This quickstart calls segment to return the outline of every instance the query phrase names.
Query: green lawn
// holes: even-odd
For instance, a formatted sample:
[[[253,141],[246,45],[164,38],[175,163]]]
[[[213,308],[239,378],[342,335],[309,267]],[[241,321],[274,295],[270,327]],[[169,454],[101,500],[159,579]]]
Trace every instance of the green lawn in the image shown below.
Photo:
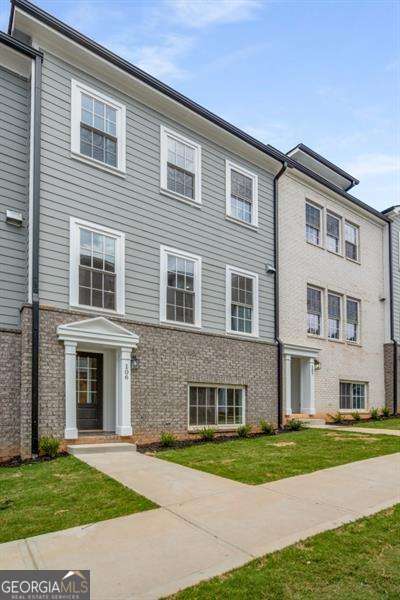
[[[157,457],[166,460],[249,484],[259,484],[355,461],[400,451],[400,441],[397,437],[345,432],[328,430],[309,429],[302,431],[278,435],[241,439],[217,444],[209,443],[178,449],[164,450],[157,453]]]
[[[4,542],[107,519],[155,508],[155,504],[82,462],[72,456],[58,458],[53,461],[27,464],[19,467],[0,467],[0,542]]]
[[[400,586],[400,504],[398,506],[332,531],[325,532],[282,550],[253,561],[236,570],[178,593],[173,598],[177,600],[216,600],[253,598],[269,600],[355,600],[398,599]]]
[[[400,417],[394,417],[388,419],[375,421],[357,422],[353,425],[359,427],[357,426],[372,428],[379,428],[396,430],[400,430]]]

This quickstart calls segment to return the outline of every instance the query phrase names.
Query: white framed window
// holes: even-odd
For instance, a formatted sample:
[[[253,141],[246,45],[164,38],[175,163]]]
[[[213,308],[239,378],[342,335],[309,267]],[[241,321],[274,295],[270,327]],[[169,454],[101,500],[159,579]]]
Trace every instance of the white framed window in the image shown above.
[[[306,229],[306,239],[309,243],[320,246],[322,245],[321,221],[322,209],[319,207],[309,202],[306,202],[305,207]]]
[[[220,428],[230,428],[239,426],[245,423],[245,388],[239,386],[197,385],[189,385],[188,398],[188,423],[189,429],[213,426]]]
[[[340,384],[340,410],[366,410],[367,394],[367,386],[365,383],[341,381]]]
[[[160,321],[195,327],[201,327],[201,257],[175,249],[161,246],[160,251]]]
[[[257,337],[259,333],[258,314],[258,275],[254,273],[230,266],[226,266],[226,332],[249,336]]]
[[[80,82],[72,80],[71,85],[71,150],[74,156],[78,157],[87,162],[95,164],[107,170],[125,172],[126,168],[126,107],[120,103],[100,92],[95,90]]]
[[[195,142],[161,125],[161,167],[160,178],[162,191],[181,199],[194,203],[201,204],[201,146]]]
[[[359,261],[359,227],[347,221],[345,223],[345,250],[346,258],[355,261]]]
[[[326,246],[329,251],[337,254],[341,254],[341,218],[327,211],[326,218]]]
[[[226,163],[226,213],[228,217],[246,224],[258,227],[258,176],[244,168],[227,160]]]
[[[307,288],[307,333],[313,335],[322,336],[322,290],[318,288],[309,285]]]
[[[125,290],[124,271],[125,237],[124,233],[96,224],[70,217],[70,305],[76,307],[103,312],[123,314],[125,310]]]
[[[328,338],[334,340],[341,340],[341,327],[342,299],[340,295],[332,292],[328,292]]]
[[[360,341],[360,301],[352,298],[346,298],[346,339],[348,342],[357,343]]]

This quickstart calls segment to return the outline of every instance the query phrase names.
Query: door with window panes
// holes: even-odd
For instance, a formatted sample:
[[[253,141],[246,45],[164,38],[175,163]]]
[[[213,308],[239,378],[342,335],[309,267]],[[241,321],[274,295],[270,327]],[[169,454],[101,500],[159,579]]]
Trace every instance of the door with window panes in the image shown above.
[[[77,422],[78,430],[101,430],[103,427],[103,417],[102,413],[103,403],[103,354],[83,352],[77,352],[76,375],[76,383],[77,387],[76,391],[77,403]]]

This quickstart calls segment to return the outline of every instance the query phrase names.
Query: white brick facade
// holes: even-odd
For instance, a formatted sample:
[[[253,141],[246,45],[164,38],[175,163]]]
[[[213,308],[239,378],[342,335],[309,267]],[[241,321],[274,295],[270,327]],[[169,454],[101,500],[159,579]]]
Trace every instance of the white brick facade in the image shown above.
[[[312,184],[302,181],[298,175],[290,172],[282,177],[279,184],[279,261],[280,287],[280,336],[284,344],[317,349],[320,369],[315,371],[315,413],[322,415],[339,411],[339,384],[340,380],[368,383],[366,409],[383,406],[385,397],[384,382],[383,346],[385,333],[385,305],[384,266],[384,247],[385,225],[374,218],[328,190],[322,191]],[[340,341],[327,340],[327,290],[359,299],[361,303],[361,319],[360,344],[355,345]],[[360,236],[360,265],[326,250],[326,209],[359,226]],[[307,284],[315,285],[325,291],[323,295],[323,335],[318,337],[307,334]],[[323,208],[322,227],[322,248],[306,243],[305,228],[305,205],[307,199]],[[343,301],[342,319],[345,319],[345,306]]]

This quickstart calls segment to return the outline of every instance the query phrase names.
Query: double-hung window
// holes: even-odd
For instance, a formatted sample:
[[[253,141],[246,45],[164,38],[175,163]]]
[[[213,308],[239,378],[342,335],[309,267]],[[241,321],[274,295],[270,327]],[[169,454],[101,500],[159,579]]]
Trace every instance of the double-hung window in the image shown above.
[[[244,388],[235,386],[203,386],[191,385],[189,388],[189,428],[197,427],[214,426],[227,428],[242,425],[245,420],[245,392]]]
[[[227,266],[226,271],[226,328],[228,333],[236,333],[244,335],[258,336],[258,276],[257,274]]]
[[[326,218],[326,239],[327,249],[332,252],[339,254],[341,251],[340,235],[341,223],[341,219],[338,217],[328,212]]]
[[[307,289],[307,332],[310,334],[320,336],[322,335],[322,293],[320,289],[314,287],[308,286]]]
[[[322,242],[321,237],[321,209],[318,207],[306,201],[305,209],[306,217],[306,240],[310,243],[317,245],[321,245]]]
[[[345,250],[346,258],[356,261],[360,260],[359,259],[359,229],[357,226],[345,221]]]
[[[340,410],[364,410],[366,407],[366,383],[340,382]]]
[[[72,80],[71,136],[71,147],[73,155],[108,169],[114,170],[125,171],[125,129],[126,111],[125,106],[97,91],[79,82]]]
[[[255,174],[240,166],[234,164],[226,160],[226,212],[227,216],[249,225],[258,226],[258,178]]]
[[[101,311],[124,313],[124,234],[120,232],[102,226],[77,219],[71,217],[70,224],[70,302],[71,306],[90,308]]]
[[[360,334],[359,330],[360,312],[360,303],[358,300],[347,298],[346,301],[346,337],[347,341],[352,342],[359,342]]]
[[[165,322],[201,327],[201,258],[197,256],[162,246],[160,257],[160,265],[161,269],[160,278],[160,320]]]
[[[341,336],[341,296],[330,292],[328,292],[328,339],[339,340]]]
[[[176,132],[161,126],[161,188],[163,191],[190,202],[201,203],[201,149],[200,145]]]

